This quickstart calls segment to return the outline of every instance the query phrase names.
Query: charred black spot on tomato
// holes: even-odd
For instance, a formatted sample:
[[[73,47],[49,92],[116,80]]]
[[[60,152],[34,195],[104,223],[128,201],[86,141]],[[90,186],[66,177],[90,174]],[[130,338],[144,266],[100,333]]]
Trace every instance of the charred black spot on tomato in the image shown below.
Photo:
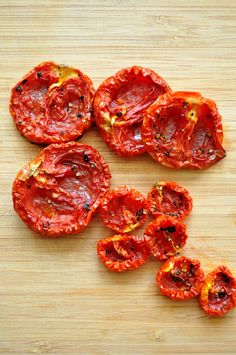
[[[18,92],[22,92],[22,87],[19,85],[16,86],[16,91]]]
[[[26,84],[28,81],[29,80],[25,79],[22,81],[22,85]]]
[[[42,76],[42,72],[40,71],[36,73],[37,78],[40,78]]]
[[[89,110],[89,113],[93,113],[93,109],[91,107]]]
[[[44,229],[48,229],[50,225],[50,223],[48,220],[47,222],[43,222],[42,224]]]
[[[118,117],[121,117],[122,115],[122,111],[121,113],[120,111],[116,113],[117,118]]]
[[[97,166],[93,163],[90,163],[91,168],[95,168]]]
[[[85,205],[84,203],[84,209],[88,211],[90,210],[90,205],[86,203]]]
[[[80,114],[79,112],[77,115],[78,118],[81,118],[82,116],[81,112]]]
[[[83,157],[83,158],[86,163],[89,162],[89,158],[88,155],[84,154]]]
[[[191,263],[189,267],[190,267],[189,275],[190,274],[192,276],[196,275],[195,274],[195,266],[192,264]]]
[[[224,273],[221,274],[223,280],[225,283],[229,283],[230,281],[229,277]]]
[[[142,208],[140,209],[136,212],[136,216],[140,216],[143,215],[144,211],[144,209]]]
[[[82,95],[79,97],[82,102],[84,100],[84,96]]]
[[[171,233],[175,233],[176,229],[175,226],[171,226],[167,227],[161,227],[160,230],[163,231]]]
[[[218,293],[218,297],[222,299],[225,298],[225,297],[227,294],[224,290],[223,291],[219,291]]]
[[[22,121],[18,121],[17,124],[20,125],[22,124]]]
[[[171,150],[164,152],[164,156],[169,157],[171,152]]]

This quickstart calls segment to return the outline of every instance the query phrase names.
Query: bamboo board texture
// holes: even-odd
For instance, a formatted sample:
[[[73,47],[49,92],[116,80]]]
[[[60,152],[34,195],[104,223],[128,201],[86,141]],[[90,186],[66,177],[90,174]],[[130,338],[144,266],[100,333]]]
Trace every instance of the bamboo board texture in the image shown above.
[[[1,123],[0,129],[1,149],[0,162],[1,166],[0,283],[0,354],[30,354],[34,353],[96,355],[203,354],[236,354],[236,313],[232,312],[221,319],[208,319],[201,310],[196,299],[181,303],[175,303],[160,295],[155,284],[155,276],[160,264],[151,258],[141,269],[125,274],[113,274],[106,270],[96,257],[96,240],[111,234],[96,216],[86,230],[79,235],[55,240],[43,239],[29,230],[13,211],[11,197],[11,184],[18,170],[40,150],[39,146],[31,144],[18,134],[8,111],[10,88],[32,67],[45,60],[52,60],[79,68],[89,75],[97,88],[101,81],[123,67],[135,64],[150,67],[163,76],[174,90],[196,90],[215,100],[223,117],[227,158],[208,170],[202,171],[176,171],[160,166],[147,155],[127,160],[119,157],[109,150],[94,128],[83,137],[82,141],[97,147],[108,163],[113,176],[112,185],[128,184],[146,194],[152,185],[159,180],[173,180],[188,188],[194,199],[193,213],[187,220],[189,239],[184,254],[201,260],[206,273],[221,263],[228,265],[236,275],[235,245],[236,239],[236,123],[235,119],[236,55],[236,1],[198,0],[194,1],[172,0],[66,1],[0,0],[0,101]]]

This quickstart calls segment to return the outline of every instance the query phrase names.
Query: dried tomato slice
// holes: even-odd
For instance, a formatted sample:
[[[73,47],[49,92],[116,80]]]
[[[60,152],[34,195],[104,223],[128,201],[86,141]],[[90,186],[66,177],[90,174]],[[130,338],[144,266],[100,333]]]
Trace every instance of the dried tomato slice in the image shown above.
[[[155,218],[163,214],[175,217],[179,219],[179,220],[183,220],[190,213],[192,209],[192,199],[189,193],[186,189],[174,182],[165,182],[161,181],[155,185],[148,194],[147,198],[150,211]]]
[[[52,237],[56,237],[62,235],[77,233],[87,226],[98,207],[101,199],[108,189],[111,176],[107,165],[97,150],[87,145],[74,142],[53,144],[42,150],[37,157],[30,162],[18,173],[13,185],[13,196],[14,208],[24,222],[33,230],[41,234]]]
[[[159,287],[162,294],[168,297],[173,300],[186,300],[192,298],[196,296],[200,293],[202,286],[204,282],[204,273],[200,266],[200,261],[192,259],[182,256],[174,256],[167,261],[160,269],[157,274],[157,283]]]
[[[93,105],[94,117],[97,125],[102,136],[110,148],[114,150],[117,154],[127,156],[135,156],[144,153],[145,148],[141,138],[140,128],[145,110],[161,95],[171,90],[167,83],[157,74],[152,70],[138,66],[132,66],[119,71],[114,75],[105,80],[99,87],[95,95]]]
[[[144,238],[146,241],[150,251],[150,253],[160,261],[166,260],[180,253],[182,249],[186,243],[187,238],[186,229],[185,225],[175,218],[166,216],[159,216],[156,220],[150,223],[147,227],[144,233]]]
[[[140,226],[145,222],[147,215],[147,202],[145,197],[139,192],[132,188],[125,186],[116,187],[112,190],[107,192],[103,198],[101,202],[100,209],[100,213],[104,223],[107,227],[112,229],[120,233],[125,233],[130,232]]]
[[[201,291],[200,298],[200,303],[202,307],[207,314],[211,316],[221,316],[228,312],[236,306],[236,280],[233,276],[230,271],[227,267],[222,265],[217,268],[207,275]]]
[[[10,100],[10,112],[20,133],[32,142],[43,144],[66,142],[75,139],[80,136],[91,126],[92,118],[92,111],[91,107],[94,94],[94,88],[91,80],[84,74],[80,70],[64,66],[60,66],[53,62],[45,62],[38,65],[27,74],[13,87]]]
[[[144,240],[133,235],[127,234],[119,234],[98,241],[97,248],[98,255],[101,261],[106,267],[112,271],[117,272],[123,272],[128,270],[132,270],[137,268],[146,262],[148,255],[148,251],[145,244]]]
[[[166,166],[173,168],[203,169],[208,167],[225,157],[226,153],[222,146],[223,134],[221,118],[216,105],[213,100],[205,98],[199,93],[193,92],[177,92],[165,94],[157,99],[155,103],[149,107],[144,116],[142,131],[142,138],[146,145],[146,149],[155,160]]]

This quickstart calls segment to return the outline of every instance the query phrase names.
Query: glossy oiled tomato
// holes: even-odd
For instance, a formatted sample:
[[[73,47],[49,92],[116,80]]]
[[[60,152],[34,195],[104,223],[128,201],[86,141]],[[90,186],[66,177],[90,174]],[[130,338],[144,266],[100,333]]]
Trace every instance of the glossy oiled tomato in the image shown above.
[[[236,280],[233,276],[228,268],[224,266],[219,266],[214,270],[206,276],[206,279],[201,291],[200,298],[200,303],[203,309],[208,315],[217,317],[223,315],[235,307],[236,307]]]
[[[223,134],[221,118],[216,105],[212,100],[202,97],[200,93],[192,92],[176,92],[174,93],[168,93],[158,98],[154,104],[149,107],[144,116],[142,131],[142,137],[148,151],[154,159],[166,166],[173,168],[182,168],[201,169],[206,168],[214,164],[221,159],[225,157],[225,151],[222,146]]]
[[[83,134],[85,130],[90,127],[92,120],[92,108],[91,108],[94,92],[93,84],[89,78],[84,74],[80,70],[64,66],[60,66],[52,62],[45,62],[40,64],[23,77],[24,78],[13,87],[10,102],[10,111],[19,132],[32,142],[45,144],[65,142],[75,139]]]
[[[204,275],[203,271],[200,266],[200,262],[197,260],[191,259],[183,256],[179,257],[176,256],[169,259],[160,269],[157,274],[157,283],[159,287],[162,294],[168,297],[173,300],[186,300],[195,297],[200,293],[204,280]]]
[[[113,76],[105,80],[99,87],[95,95],[93,106],[95,121],[103,138],[111,149],[113,149],[117,154],[127,156],[133,156],[141,154],[146,150],[142,141],[140,130],[145,110],[161,95],[171,90],[167,83],[158,75],[152,70],[138,66],[134,66],[128,68],[122,69]]]
[[[150,223],[147,227],[144,233],[144,238],[146,241],[149,248],[151,254],[156,257],[159,261],[163,261],[168,259],[173,256],[180,253],[182,248],[186,243],[187,237],[186,230],[186,226],[175,218],[166,216],[159,216],[156,220]]]
[[[192,210],[192,199],[189,193],[186,189],[174,182],[164,182],[162,181],[154,185],[154,186],[149,193],[147,198],[149,207],[149,209],[154,217],[157,217],[163,214],[175,217],[181,220],[185,218]]]
[[[14,208],[24,222],[33,230],[41,234],[53,237],[68,234],[77,233],[88,224],[98,207],[101,199],[108,189],[111,176],[107,165],[99,153],[93,147],[75,142],[68,142],[70,143],[53,144],[42,150],[37,157],[30,162],[18,173],[13,185],[13,196]]]
[[[145,222],[147,215],[147,202],[145,197],[139,192],[134,189],[125,186],[116,187],[112,190],[107,192],[101,202],[100,213],[104,223],[107,227],[112,229],[120,233],[124,233],[133,231],[136,228],[140,226]]]
[[[128,234],[119,234],[98,241],[97,248],[98,255],[102,263],[109,269],[116,272],[122,272],[135,269],[145,263],[147,259],[148,255],[148,251],[145,243],[142,239],[132,235]]]

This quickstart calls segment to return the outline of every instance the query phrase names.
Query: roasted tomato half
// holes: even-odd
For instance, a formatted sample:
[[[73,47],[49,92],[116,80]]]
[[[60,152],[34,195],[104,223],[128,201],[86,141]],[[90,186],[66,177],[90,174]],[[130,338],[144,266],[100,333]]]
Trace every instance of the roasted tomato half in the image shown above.
[[[96,150],[90,146],[74,142],[55,144],[49,146],[41,151],[38,156],[29,163],[18,173],[13,185],[13,198],[14,208],[24,222],[33,230],[41,234],[48,236],[53,237],[80,232],[90,221],[98,207],[101,199],[108,189],[111,176],[107,164]]]
[[[12,89],[10,101],[10,112],[20,133],[28,139],[29,141],[42,144],[59,143],[73,140],[80,136],[91,126],[92,118],[92,103],[94,92],[92,81],[78,69],[58,65],[52,62],[45,62],[40,64],[23,77]]]
[[[161,181],[155,185],[148,194],[147,200],[148,200],[149,209],[152,214],[155,218],[163,214],[175,217],[179,219],[179,220],[183,220],[190,213],[192,209],[192,199],[189,193],[186,189],[174,182],[165,182]]]
[[[102,201],[100,207],[100,213],[103,221],[106,226],[120,233],[125,233],[130,232],[140,226],[145,222],[147,215],[147,201],[145,197],[139,192],[134,189],[124,186],[120,187],[116,187],[112,190],[107,192]]]
[[[128,234],[119,234],[98,241],[97,248],[98,255],[102,263],[109,269],[116,272],[123,272],[128,270],[132,270],[137,268],[146,262],[148,255],[148,251],[145,244],[144,240],[135,236]]]
[[[207,314],[211,316],[217,317],[223,315],[232,309],[236,306],[236,280],[233,276],[228,268],[224,266],[219,266],[213,271],[207,275],[201,291],[200,298],[200,303],[202,307]]]
[[[160,269],[157,274],[157,283],[159,287],[162,294],[168,297],[173,300],[186,300],[195,297],[200,293],[202,286],[204,282],[204,273],[200,266],[200,262],[183,256],[179,257],[176,256],[169,259]]]
[[[144,116],[142,131],[142,138],[146,145],[147,150],[155,160],[168,167],[175,168],[203,169],[208,167],[225,157],[226,153],[222,146],[223,134],[221,118],[216,105],[211,99],[204,98],[200,93],[192,92],[176,92],[174,93],[168,93],[158,98],[154,104],[149,107]]]
[[[95,95],[93,106],[95,121],[103,138],[110,148],[114,150],[117,154],[125,156],[135,156],[144,153],[145,149],[141,136],[141,126],[145,110],[161,95],[171,90],[167,83],[157,74],[152,70],[138,66],[135,66],[123,69],[107,79],[100,85]]]
[[[150,253],[160,261],[166,260],[173,256],[179,254],[186,243],[187,238],[186,229],[185,225],[175,218],[167,216],[159,216],[156,220],[150,223],[147,227],[144,233],[144,238],[146,241],[150,251]]]

